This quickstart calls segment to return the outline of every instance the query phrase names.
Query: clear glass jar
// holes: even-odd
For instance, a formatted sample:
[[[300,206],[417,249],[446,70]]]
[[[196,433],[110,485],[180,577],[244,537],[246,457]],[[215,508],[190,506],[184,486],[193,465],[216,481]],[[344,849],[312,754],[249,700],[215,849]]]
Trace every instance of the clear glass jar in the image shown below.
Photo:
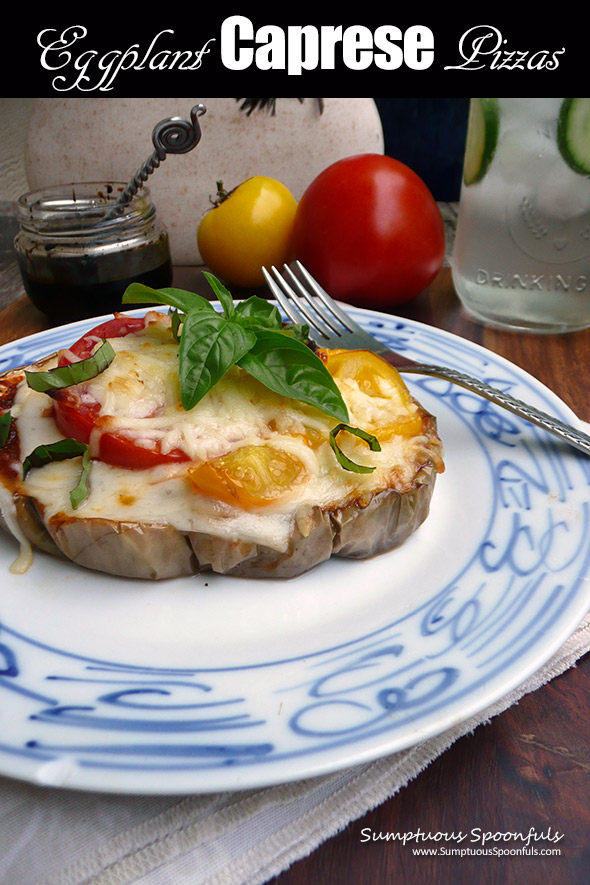
[[[114,206],[126,184],[118,182],[89,182],[61,185],[22,195],[17,202],[19,226],[14,245],[26,293],[35,306],[53,319],[68,321],[105,314],[121,309],[123,292],[131,282],[138,281],[155,288],[168,287],[173,280],[168,236],[165,226],[159,222],[148,188],[143,187],[121,211],[114,211]]]
[[[516,330],[541,333],[569,332],[590,327],[590,142],[588,132],[590,99],[532,98],[503,98],[495,99],[471,99],[465,159],[457,228],[451,264],[455,289],[465,308],[483,322]]]

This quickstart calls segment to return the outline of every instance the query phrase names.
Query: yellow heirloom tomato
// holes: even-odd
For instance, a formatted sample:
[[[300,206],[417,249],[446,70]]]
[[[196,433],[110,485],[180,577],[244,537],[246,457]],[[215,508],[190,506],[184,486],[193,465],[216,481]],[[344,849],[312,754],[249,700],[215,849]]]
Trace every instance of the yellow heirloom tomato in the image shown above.
[[[421,433],[423,429],[422,416],[397,369],[376,354],[363,350],[348,350],[340,349],[326,350],[320,349],[319,353],[331,374],[337,382],[353,381],[363,394],[389,404],[382,417],[382,423],[375,424],[370,420],[366,422],[364,429],[376,435],[382,441],[390,439],[394,436],[414,436]]]
[[[194,487],[201,493],[247,510],[276,502],[296,484],[302,481],[307,475],[302,462],[294,455],[266,445],[247,445],[211,461],[189,468],[188,475]]]
[[[222,183],[218,181],[218,192],[216,204],[202,217],[197,234],[197,244],[204,263],[226,283],[251,289],[265,283],[260,267],[292,261],[292,231],[297,202],[288,188],[275,179],[262,176],[253,176],[227,193],[223,189]]]

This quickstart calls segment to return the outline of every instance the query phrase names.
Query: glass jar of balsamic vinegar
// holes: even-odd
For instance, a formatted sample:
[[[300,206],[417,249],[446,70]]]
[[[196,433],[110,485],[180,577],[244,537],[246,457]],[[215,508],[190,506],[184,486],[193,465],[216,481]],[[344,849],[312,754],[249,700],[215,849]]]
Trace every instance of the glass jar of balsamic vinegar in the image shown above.
[[[123,292],[131,282],[138,281],[155,288],[171,286],[172,268],[168,236],[165,226],[158,219],[148,188],[144,187],[122,208],[116,203],[126,184],[118,182],[90,182],[56,186],[22,195],[17,202],[19,226],[14,245],[26,293],[33,304],[52,319],[64,322],[105,314],[121,309]]]

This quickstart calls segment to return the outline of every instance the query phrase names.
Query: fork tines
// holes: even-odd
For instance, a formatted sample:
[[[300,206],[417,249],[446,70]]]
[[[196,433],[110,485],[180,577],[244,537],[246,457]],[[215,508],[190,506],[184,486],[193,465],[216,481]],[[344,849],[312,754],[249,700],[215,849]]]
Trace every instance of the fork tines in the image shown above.
[[[293,263],[298,274],[287,264],[283,265],[283,274],[279,272],[275,266],[271,266],[270,273],[264,266],[262,270],[270,290],[289,318],[294,322],[308,324],[325,339],[333,338],[334,334],[341,335],[343,331],[351,331],[350,320],[346,315],[298,260]]]

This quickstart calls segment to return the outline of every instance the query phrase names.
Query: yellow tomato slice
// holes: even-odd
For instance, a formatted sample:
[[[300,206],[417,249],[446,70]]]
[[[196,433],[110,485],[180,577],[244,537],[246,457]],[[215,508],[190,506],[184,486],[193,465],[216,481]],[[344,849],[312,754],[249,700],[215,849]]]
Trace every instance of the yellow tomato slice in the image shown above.
[[[389,439],[396,435],[412,436],[421,433],[423,425],[422,417],[414,408],[414,402],[408,389],[396,368],[373,352],[363,350],[325,349],[321,354],[329,371],[337,382],[352,379],[357,383],[360,391],[369,396],[384,398],[392,400],[392,416],[385,425],[379,427],[371,426],[364,428],[377,435],[381,441]]]
[[[203,494],[247,510],[256,507],[265,506],[277,501],[295,485],[307,476],[303,463],[294,455],[271,446],[259,445],[247,445],[221,457],[189,469],[188,474],[195,489]]]

